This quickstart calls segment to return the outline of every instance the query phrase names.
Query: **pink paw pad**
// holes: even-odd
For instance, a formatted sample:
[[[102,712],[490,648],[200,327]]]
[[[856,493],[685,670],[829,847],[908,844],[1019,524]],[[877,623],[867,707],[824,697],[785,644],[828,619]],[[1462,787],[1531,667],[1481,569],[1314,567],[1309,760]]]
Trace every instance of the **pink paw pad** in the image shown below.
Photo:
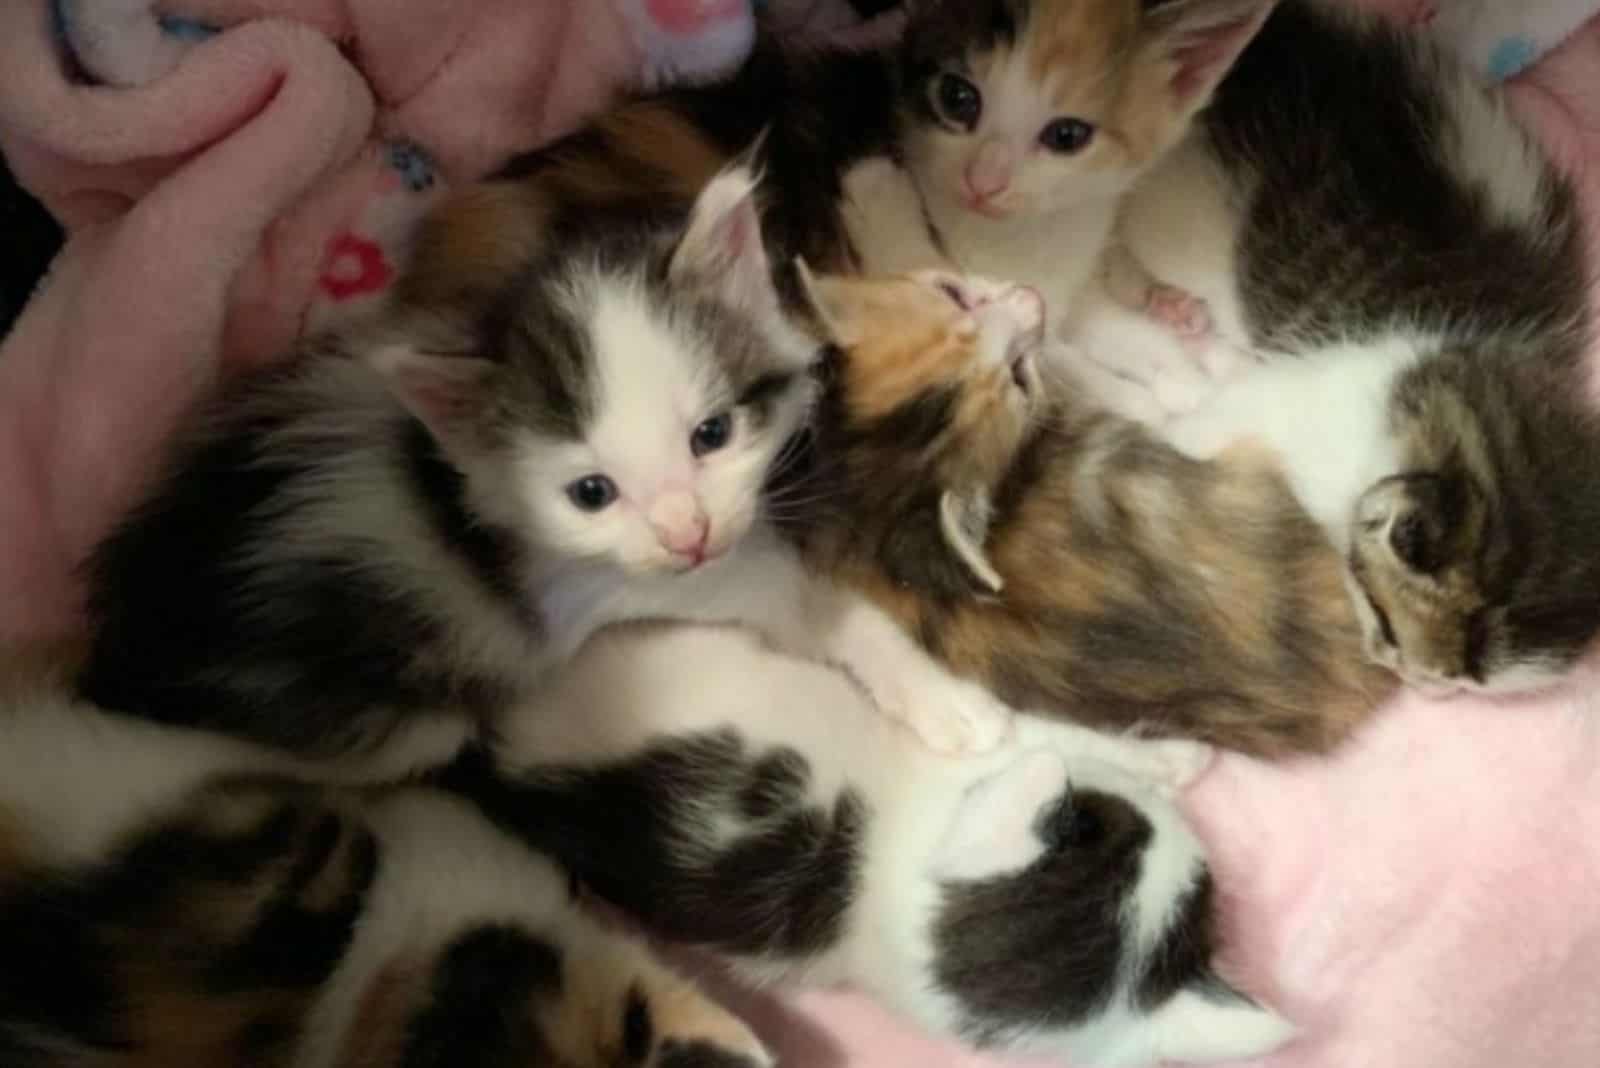
[[[1146,295],[1145,311],[1150,316],[1170,328],[1182,338],[1194,340],[1211,334],[1213,325],[1208,306],[1205,301],[1180,288],[1157,283],[1150,286]]]

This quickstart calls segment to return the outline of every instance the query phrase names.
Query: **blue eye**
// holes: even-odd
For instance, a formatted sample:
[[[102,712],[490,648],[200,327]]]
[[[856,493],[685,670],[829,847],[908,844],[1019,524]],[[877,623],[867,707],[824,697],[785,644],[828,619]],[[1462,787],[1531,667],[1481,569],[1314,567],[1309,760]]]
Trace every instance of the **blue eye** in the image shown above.
[[[587,512],[599,512],[617,500],[618,492],[616,485],[609,477],[599,474],[593,474],[575,480],[566,487],[567,495],[576,507]]]
[[[732,419],[730,413],[721,413],[704,421],[696,426],[691,436],[691,450],[695,456],[702,456],[725,447],[730,439],[732,430]]]
[[[980,90],[968,79],[952,73],[944,73],[936,80],[934,88],[935,108],[940,116],[951,123],[968,130],[974,128],[982,112],[982,98]]]
[[[1060,154],[1071,154],[1080,151],[1090,143],[1095,133],[1095,127],[1090,123],[1074,118],[1060,118],[1050,122],[1044,127],[1039,136],[1039,143],[1049,151]]]

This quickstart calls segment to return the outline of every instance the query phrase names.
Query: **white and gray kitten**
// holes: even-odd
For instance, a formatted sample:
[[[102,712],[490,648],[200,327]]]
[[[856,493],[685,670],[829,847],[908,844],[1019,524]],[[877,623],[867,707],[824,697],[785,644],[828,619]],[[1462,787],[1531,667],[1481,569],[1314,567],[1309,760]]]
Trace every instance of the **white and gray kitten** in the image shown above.
[[[743,629],[670,625],[612,628],[596,637],[563,671],[559,685],[504,724],[488,750],[454,768],[448,779],[512,832],[563,859],[586,885],[669,940],[714,951],[754,982],[856,986],[928,1029],[986,1049],[1066,1056],[1083,1065],[1142,1065],[1161,1060],[1218,1061],[1259,1055],[1287,1040],[1293,1028],[1222,982],[1214,973],[1213,886],[1201,848],[1172,797],[1209,763],[1209,749],[1193,743],[1141,741],[1023,716],[1008,743],[982,756],[956,761],[930,752],[898,725],[869,713],[866,697],[839,672],[777,652]]]
[[[819,346],[781,315],[756,216],[754,174],[736,165],[707,184],[684,221],[605,217],[502,282],[497,299],[464,305],[400,303],[375,325],[242,385],[215,405],[148,501],[98,550],[92,576],[93,647],[80,684],[96,704],[162,721],[217,730],[325,761],[332,774],[384,780],[442,762],[600,626],[614,620],[658,616],[756,622],[792,649],[857,664],[890,709],[958,727],[946,745],[986,744],[1004,725],[1003,708],[978,685],[952,680],[876,609],[812,580],[762,517],[764,479],[805,416],[815,388],[808,369]]]
[[[1169,440],[1191,455],[1208,457],[1242,438],[1255,437],[1278,449],[1301,500],[1346,555],[1371,655],[1426,692],[1524,690],[1557,680],[1590,646],[1600,623],[1600,425],[1589,402],[1587,264],[1574,190],[1507,110],[1505,99],[1423,38],[1321,0],[1258,0],[1265,18],[1190,137],[1126,199],[1118,234],[1136,267],[1203,300],[1211,331],[1181,342],[1113,310],[1083,338],[1087,377],[1113,404],[1158,423]]]

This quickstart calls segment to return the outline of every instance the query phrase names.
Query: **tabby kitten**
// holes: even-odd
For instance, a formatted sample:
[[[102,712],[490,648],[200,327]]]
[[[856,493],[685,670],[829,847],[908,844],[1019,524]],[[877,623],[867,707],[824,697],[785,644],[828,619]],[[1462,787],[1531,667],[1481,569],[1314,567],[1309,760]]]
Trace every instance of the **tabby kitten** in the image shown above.
[[[786,266],[796,254],[824,269],[886,273],[956,261],[966,268],[1024,282],[1043,292],[1053,313],[1067,311],[1112,227],[1116,198],[1180,138],[1260,14],[1260,0],[1188,0],[1153,8],[1133,0],[931,0],[911,5],[901,43],[882,50],[800,55],[763,36],[750,60],[728,80],[626,101],[568,138],[510,161],[495,180],[462,192],[419,238],[418,257],[431,264],[402,288],[402,298],[422,304],[473,299],[537,249],[587,232],[596,210],[650,215],[683,204],[720,168],[757,142],[770,196],[763,220],[787,297],[798,297]],[[849,216],[842,209],[843,182],[854,166],[874,158],[901,161],[919,193],[888,211]],[[1107,54],[1119,57],[1113,69],[1097,61]]]
[[[1042,720],[1023,721],[1008,742],[987,755],[954,762],[932,754],[900,728],[869,711],[864,695],[839,672],[780,654],[742,629],[662,625],[610,628],[584,648],[549,693],[506,723],[485,759],[453,769],[451,780],[511,831],[568,862],[588,886],[668,939],[714,951],[755,982],[854,986],[930,1030],[989,1050],[1049,1054],[1083,1065],[1144,1065],[1160,1060],[1213,1061],[1259,1055],[1290,1036],[1288,1023],[1247,1000],[1213,974],[1214,886],[1200,846],[1173,802],[1174,792],[1209,764],[1210,750],[1188,742],[1143,742]]]
[[[936,273],[884,280],[817,279],[809,289],[836,343],[813,425],[814,444],[806,471],[794,475],[823,506],[788,528],[812,566],[872,599],[958,674],[981,681],[1010,704],[1094,725],[1182,735],[1269,758],[1330,749],[1350,734],[1395,681],[1363,655],[1361,626],[1344,587],[1341,557],[1297,502],[1269,452],[1238,447],[1207,463],[1183,457],[1144,428],[1081,400],[1076,383],[1040,371],[1037,317],[1003,285]]]
[[[1090,349],[1092,356],[1159,391],[1163,435],[1191,456],[1208,457],[1249,436],[1278,450],[1301,500],[1345,554],[1372,655],[1427,692],[1529,690],[1558,679],[1592,644],[1600,614],[1600,427],[1589,399],[1587,283],[1590,275],[1573,188],[1506,110],[1506,102],[1425,39],[1314,0],[1282,0],[1243,53],[1191,137],[1140,185],[1125,204],[1120,239],[1147,271],[1204,299],[1215,334],[1183,347]]]
[[[364,794],[296,783],[276,756],[211,736],[112,716],[30,686],[0,694],[0,999],[0,1062],[11,1068],[182,1066],[256,1068],[624,1068],[765,1068],[774,1062],[744,1026],[655,961],[640,942],[604,928],[574,904],[565,873],[492,827],[457,797],[421,788]]]

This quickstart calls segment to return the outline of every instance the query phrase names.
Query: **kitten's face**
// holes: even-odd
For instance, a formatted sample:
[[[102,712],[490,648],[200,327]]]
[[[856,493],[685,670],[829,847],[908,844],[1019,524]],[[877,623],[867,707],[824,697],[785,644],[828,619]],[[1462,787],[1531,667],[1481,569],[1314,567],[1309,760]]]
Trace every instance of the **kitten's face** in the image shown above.
[[[1183,135],[1194,115],[1270,8],[1270,0],[1185,0],[1143,14],[1139,0],[935,0],[915,8],[904,39],[905,156],[934,205],[990,219],[1035,216],[1119,194]]]
[[[824,278],[811,283],[812,296],[841,351],[833,386],[838,402],[836,416],[862,449],[882,432],[881,466],[874,475],[894,485],[991,486],[1008,467],[1040,407],[1042,393],[1038,365],[1045,311],[1041,296],[1029,287],[942,272],[919,272],[911,275],[879,279]]]
[[[557,301],[569,315],[581,351],[570,362],[582,371],[574,392],[555,401],[582,414],[563,435],[534,412],[514,422],[509,445],[517,490],[541,546],[575,558],[604,556],[628,572],[687,570],[723,554],[746,533],[755,517],[765,472],[803,415],[808,391],[800,370],[772,352],[766,335],[713,301],[685,293],[652,292],[647,286],[596,276],[574,283]],[[520,363],[537,377],[536,363],[548,360],[550,339],[527,337],[532,359]],[[541,408],[552,399],[546,395],[532,402]]]
[[[558,256],[523,279],[473,345],[488,358],[447,358],[403,352],[387,370],[402,399],[421,417],[468,478],[474,508],[488,517],[526,534],[548,567],[568,561],[611,564],[631,574],[690,570],[725,553],[751,528],[769,465],[805,416],[813,388],[806,371],[816,347],[781,314],[761,244],[751,175],[736,167],[710,183],[679,238]],[[452,367],[468,368],[463,381],[448,382]]]

